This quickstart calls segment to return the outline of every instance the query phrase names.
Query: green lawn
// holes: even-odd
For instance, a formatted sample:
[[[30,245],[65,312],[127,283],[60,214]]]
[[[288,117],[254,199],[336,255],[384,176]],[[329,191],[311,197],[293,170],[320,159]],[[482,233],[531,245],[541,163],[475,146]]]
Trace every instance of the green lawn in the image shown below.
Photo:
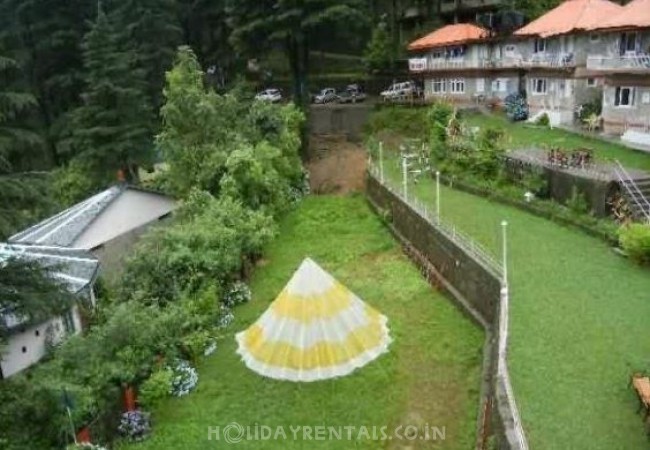
[[[486,199],[443,187],[441,194],[441,215],[497,253],[500,245],[500,223],[504,218],[509,224],[511,305],[510,334],[510,369],[516,398],[531,448],[546,450],[578,450],[647,449],[648,445],[641,416],[636,414],[637,400],[628,385],[629,377],[634,370],[647,369],[650,356],[649,322],[650,314],[650,272],[639,268],[614,252],[604,243],[579,232]],[[434,181],[427,179],[410,188],[413,194],[433,207],[435,198]],[[386,171],[395,181],[400,179],[397,162],[385,163]]]
[[[235,310],[236,320],[221,341],[218,351],[201,364],[199,386],[187,397],[167,401],[154,411],[154,432],[150,439],[131,448],[139,450],[185,450],[229,447],[225,442],[208,442],[208,427],[225,426],[234,421],[253,428],[255,424],[273,426],[307,425],[346,426],[394,426],[410,424],[446,427],[445,442],[346,441],[244,441],[231,447],[241,449],[400,449],[440,448],[466,450],[474,445],[482,358],[483,332],[463,315],[444,297],[428,286],[369,207],[362,196],[347,197],[311,197],[283,220],[279,237],[266,249],[265,258],[255,271],[252,281],[253,301]],[[331,381],[301,384],[265,379],[246,368],[235,353],[234,333],[244,329],[258,318],[283,287],[305,256],[310,256],[362,298],[387,316],[394,341],[391,345],[390,352],[349,376]]]
[[[512,148],[541,145],[555,145],[570,149],[582,147],[593,148],[598,159],[605,160],[611,160],[618,159],[622,164],[631,168],[650,170],[650,154],[628,148],[622,145],[607,142],[594,138],[586,137],[560,129],[548,129],[533,127],[523,122],[512,123],[503,115],[467,114],[466,118],[469,125],[482,127],[495,126],[506,129],[510,140],[508,147]]]

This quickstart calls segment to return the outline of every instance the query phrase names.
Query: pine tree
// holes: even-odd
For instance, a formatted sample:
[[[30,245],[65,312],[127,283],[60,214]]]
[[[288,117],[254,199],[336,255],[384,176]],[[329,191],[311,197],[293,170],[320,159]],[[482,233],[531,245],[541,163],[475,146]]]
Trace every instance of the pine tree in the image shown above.
[[[138,66],[137,56],[128,47],[127,36],[118,32],[108,16],[100,10],[95,23],[84,39],[83,44],[86,88],[82,95],[83,105],[74,112],[74,122],[75,128],[72,138],[72,145],[80,160],[86,164],[99,183],[106,183],[113,179],[120,169],[129,181],[137,180],[137,167],[151,161],[153,152],[152,141],[153,114],[146,90],[145,73]]]
[[[41,166],[49,167],[60,164],[71,157],[62,143],[68,132],[69,119],[68,113],[80,104],[79,94],[83,86],[81,41],[87,28],[87,20],[93,17],[96,3],[84,0],[0,0],[0,38],[11,51],[11,55],[22,69],[22,76],[28,90],[35,96],[38,105],[30,111],[30,120],[44,142],[45,158],[41,157]]]
[[[182,41],[182,33],[179,15],[180,6],[178,0],[121,0],[116,5],[116,9],[111,15],[115,17],[115,23],[123,27],[129,45],[137,56],[136,66],[144,72],[144,77],[147,83],[147,94],[156,112],[161,105],[165,76],[165,72],[171,68],[176,50]]]
[[[0,239],[2,239],[19,227],[25,225],[36,209],[43,206],[45,184],[39,177],[27,177],[13,171],[14,163],[22,163],[29,159],[29,155],[34,149],[38,150],[41,141],[39,135],[24,127],[21,118],[36,106],[36,99],[31,95],[16,89],[16,80],[19,76],[18,68],[15,61],[0,54]]]

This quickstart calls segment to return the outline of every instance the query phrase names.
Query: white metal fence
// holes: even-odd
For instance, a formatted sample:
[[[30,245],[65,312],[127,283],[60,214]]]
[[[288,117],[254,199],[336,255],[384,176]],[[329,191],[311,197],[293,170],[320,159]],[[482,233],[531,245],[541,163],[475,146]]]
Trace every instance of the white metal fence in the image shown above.
[[[498,320],[496,330],[498,334],[497,353],[497,383],[501,382],[504,387],[507,404],[511,417],[502,419],[512,421],[511,427],[512,433],[507,433],[511,449],[528,450],[528,445],[515,399],[507,365],[508,324],[509,318],[509,294],[507,268],[506,222],[502,222],[503,228],[503,251],[501,263],[498,257],[478,243],[469,236],[456,228],[452,223],[444,221],[440,216],[439,207],[430,210],[427,205],[413,196],[408,195],[408,182],[406,178],[401,186],[384,176],[382,156],[376,166],[372,160],[369,164],[369,173],[371,177],[400,199],[421,217],[431,226],[455,244],[481,266],[500,281],[501,285]]]

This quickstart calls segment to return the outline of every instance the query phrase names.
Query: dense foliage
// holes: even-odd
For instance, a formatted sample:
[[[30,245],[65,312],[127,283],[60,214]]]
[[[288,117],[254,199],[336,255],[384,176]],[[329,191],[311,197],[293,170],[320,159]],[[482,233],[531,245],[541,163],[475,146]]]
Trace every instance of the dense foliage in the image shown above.
[[[632,259],[641,264],[650,265],[650,226],[646,224],[630,224],[628,225],[624,225],[619,231],[619,241],[622,248]]]
[[[303,195],[304,177],[298,152],[300,147],[299,131],[304,116],[294,107],[251,102],[234,93],[219,95],[203,85],[203,74],[194,54],[187,48],[180,49],[175,68],[169,72],[163,111],[164,120],[158,143],[168,160],[168,171],[158,175],[183,202],[172,222],[145,235],[129,260],[118,291],[107,290],[98,303],[102,306],[91,318],[91,327],[82,335],[74,335],[52,350],[51,359],[31,370],[29,384],[19,375],[0,384],[0,399],[6,400],[0,410],[3,421],[0,432],[19,448],[55,448],[70,443],[69,425],[60,399],[64,388],[72,400],[72,418],[77,427],[91,422],[103,424],[95,437],[101,441],[111,441],[119,432],[125,439],[140,440],[151,432],[147,410],[119,416],[117,401],[124,386],[141,386],[143,405],[148,408],[170,395],[187,395],[198,381],[195,365],[216,350],[220,331],[234,320],[233,308],[250,299],[250,290],[245,283],[248,272],[276,231],[276,219]],[[44,297],[37,294],[45,288],[36,267],[23,267],[13,275],[17,266],[9,265],[1,269],[20,285],[31,284],[30,289],[19,289],[0,283],[3,302],[12,302],[36,311]],[[64,192],[77,192],[72,186],[85,180],[69,171],[56,184]],[[43,431],[36,436],[29,434],[35,419]],[[95,26],[108,27],[107,17],[99,17]],[[83,167],[86,160],[79,154],[72,163]],[[23,396],[11,395],[18,388],[26,389]],[[107,90],[115,80],[105,79],[104,85]],[[25,410],[26,414],[10,414],[13,409]],[[47,298],[54,305],[51,291]],[[111,42],[101,40],[101,47]]]

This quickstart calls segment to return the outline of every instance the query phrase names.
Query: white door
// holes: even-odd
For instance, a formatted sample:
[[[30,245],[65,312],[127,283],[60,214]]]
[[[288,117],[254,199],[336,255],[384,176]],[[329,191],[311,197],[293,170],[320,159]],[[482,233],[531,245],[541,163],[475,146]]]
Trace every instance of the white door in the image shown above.
[[[485,91],[485,79],[483,78],[477,78],[476,81],[476,92],[479,93],[484,93]]]

